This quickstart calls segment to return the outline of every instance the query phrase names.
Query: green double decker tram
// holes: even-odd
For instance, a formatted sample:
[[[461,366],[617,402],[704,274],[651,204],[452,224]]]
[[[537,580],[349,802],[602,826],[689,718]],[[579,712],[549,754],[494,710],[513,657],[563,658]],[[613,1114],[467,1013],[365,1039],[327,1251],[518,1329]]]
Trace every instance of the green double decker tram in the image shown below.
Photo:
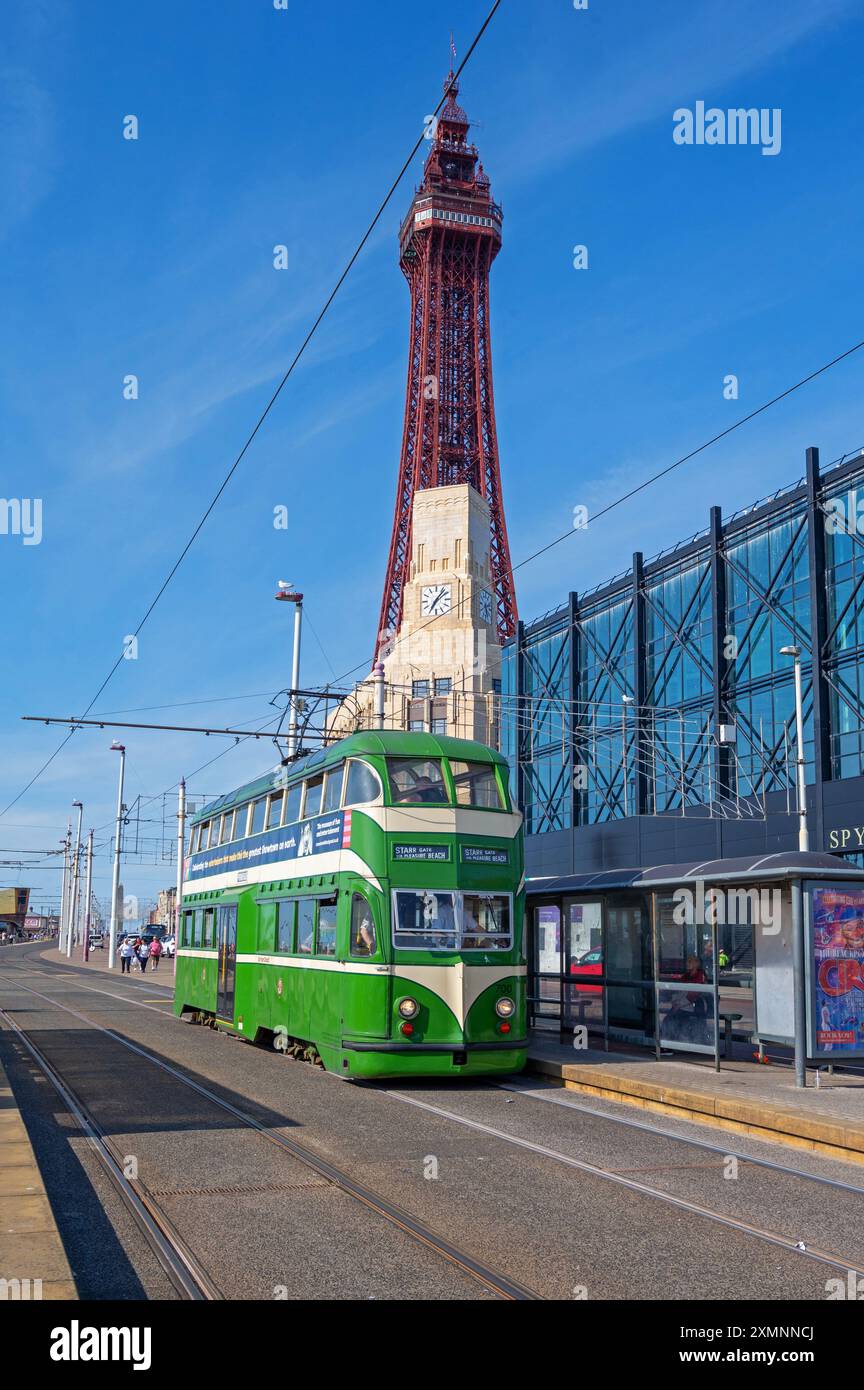
[[[206,1021],[253,1041],[273,1040],[278,1047],[319,1058],[327,1069],[348,1078],[509,1073],[522,1069],[526,1055],[523,850],[521,816],[511,805],[504,757],[477,743],[420,733],[360,732],[239,789],[204,808],[191,822],[176,964],[175,1013],[191,1021]]]

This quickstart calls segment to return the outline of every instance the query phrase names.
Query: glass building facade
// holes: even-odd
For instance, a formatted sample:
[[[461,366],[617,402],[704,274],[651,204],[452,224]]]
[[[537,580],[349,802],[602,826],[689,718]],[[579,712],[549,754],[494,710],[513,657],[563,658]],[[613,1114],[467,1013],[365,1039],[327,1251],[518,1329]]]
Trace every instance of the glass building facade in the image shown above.
[[[718,985],[717,1023],[746,1038],[756,1037],[752,925],[746,924],[710,943],[703,927],[686,943],[661,900],[634,889],[635,875],[660,874],[663,866],[702,866],[708,861],[761,863],[798,848],[796,699],[792,647],[800,656],[803,701],[803,748],[810,850],[864,868],[864,449],[820,469],[817,449],[809,449],[804,478],[726,519],[713,507],[705,529],[647,561],[638,552],[625,572],[585,593],[570,593],[558,609],[522,625],[504,651],[501,711],[502,747],[510,763],[513,789],[525,815],[529,988],[532,1026],[565,1029],[583,1026],[593,1035],[699,1050],[701,992]]]
[[[817,450],[807,450],[806,477],[727,519],[714,507],[706,529],[647,562],[637,553],[629,570],[585,593],[571,593],[561,607],[533,622],[523,624],[503,655],[502,736],[530,845],[544,837],[573,842],[570,870],[603,868],[622,860],[595,851],[612,843],[615,824],[632,818],[663,817],[731,822],[764,825],[774,817],[777,836],[787,834],[776,818],[794,817],[797,752],[793,660],[780,649],[798,646],[802,662],[806,775],[813,803],[812,847],[837,850],[829,841],[822,786],[859,778],[864,766],[864,450],[820,470]],[[594,828],[585,857],[580,860],[580,830]]]

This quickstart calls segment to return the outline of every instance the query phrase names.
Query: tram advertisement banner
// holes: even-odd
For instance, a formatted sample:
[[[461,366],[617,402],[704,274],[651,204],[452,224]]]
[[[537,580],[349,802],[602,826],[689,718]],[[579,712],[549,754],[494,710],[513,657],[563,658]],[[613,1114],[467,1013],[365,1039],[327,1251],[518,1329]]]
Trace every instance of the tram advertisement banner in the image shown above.
[[[200,852],[192,856],[186,872],[187,885],[213,876],[347,848],[350,843],[350,812],[337,812],[293,825],[261,833],[247,840]]]
[[[809,981],[809,1022],[808,1053],[812,1058],[826,1060],[864,1056],[864,886],[835,884],[809,887],[807,960]]]

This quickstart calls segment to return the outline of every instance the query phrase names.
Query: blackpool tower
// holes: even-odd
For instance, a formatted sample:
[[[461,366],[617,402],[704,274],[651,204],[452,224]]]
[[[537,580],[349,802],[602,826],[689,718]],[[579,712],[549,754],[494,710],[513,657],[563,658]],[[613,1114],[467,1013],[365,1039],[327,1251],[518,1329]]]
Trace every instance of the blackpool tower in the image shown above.
[[[377,652],[382,655],[400,627],[411,566],[414,505],[417,493],[467,484],[488,504],[489,525],[490,624],[500,644],[515,633],[517,614],[503,504],[494,408],[489,311],[489,273],[502,241],[502,210],[495,202],[475,146],[468,141],[469,120],[457,101],[459,91],[452,70],[445,82],[446,101],[435,128],[422,180],[400,230],[400,266],[409,284],[411,300],[407,395],[394,520],[379,625]]]

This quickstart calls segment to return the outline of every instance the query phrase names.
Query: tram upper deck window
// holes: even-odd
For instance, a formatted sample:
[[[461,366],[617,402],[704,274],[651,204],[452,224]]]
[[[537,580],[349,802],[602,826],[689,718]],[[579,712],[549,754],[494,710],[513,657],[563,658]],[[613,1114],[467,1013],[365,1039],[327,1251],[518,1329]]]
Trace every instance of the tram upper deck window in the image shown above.
[[[484,950],[509,949],[511,944],[510,899],[505,895],[473,894],[465,893],[462,906],[462,950]]]
[[[199,835],[199,826],[196,824],[191,827],[188,849],[188,854],[191,855],[197,851]]]
[[[210,821],[202,823],[200,829],[200,836],[199,847],[201,850],[208,848],[209,844],[210,830]]]
[[[490,764],[450,760],[455,789],[457,805],[488,809],[502,809],[502,800],[495,774],[494,766]]]
[[[303,783],[299,782],[287,789],[286,806],[284,821],[286,825],[299,821],[301,814],[302,803]]]
[[[343,805],[348,807],[370,803],[381,800],[381,787],[377,775],[369,765],[359,760],[349,760]]]
[[[328,771],[326,778],[323,809],[326,813],[338,810],[341,804],[342,788],[344,769],[344,763]]]
[[[267,805],[267,798],[265,797],[253,803],[250,829],[249,834],[254,835],[264,830]]]
[[[434,759],[388,758],[387,763],[392,803],[397,804],[448,804],[448,794],[440,763]]]
[[[246,836],[249,807],[248,803],[237,808],[235,812],[235,821],[233,835],[234,840],[242,839]]]
[[[306,795],[303,816],[308,818],[320,815],[323,784],[323,773],[306,781]]]
[[[231,840],[234,817],[233,811],[223,814],[219,842],[220,845],[224,844]]]
[[[279,826],[281,822],[284,794],[282,790],[271,795],[269,799],[267,818],[267,828],[271,829]]]

